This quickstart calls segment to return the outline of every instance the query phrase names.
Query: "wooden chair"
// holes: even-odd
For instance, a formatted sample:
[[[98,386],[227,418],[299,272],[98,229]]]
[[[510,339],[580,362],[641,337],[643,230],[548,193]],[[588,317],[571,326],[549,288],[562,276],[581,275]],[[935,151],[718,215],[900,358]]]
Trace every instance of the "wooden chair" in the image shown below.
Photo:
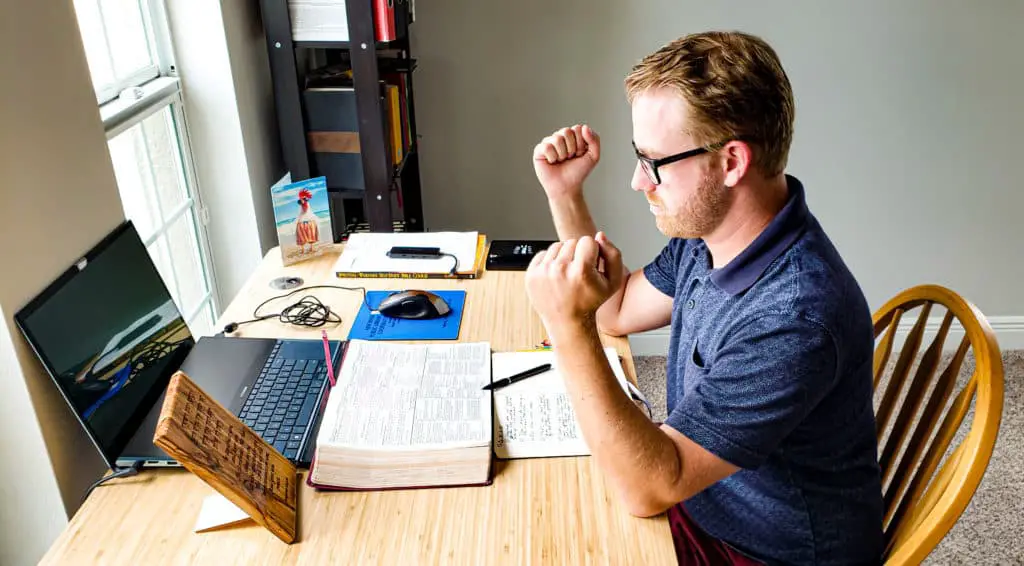
[[[926,284],[899,293],[873,315],[876,344],[874,359],[874,385],[877,404],[876,417],[884,502],[885,559],[887,564],[919,564],[949,531],[969,503],[987,467],[999,430],[1003,404],[1003,367],[997,340],[982,312],[950,289]],[[883,393],[879,386],[897,341],[897,328],[903,316],[918,308],[916,322],[906,336]],[[965,333],[948,365],[939,373],[943,345],[956,321]],[[923,340],[929,317],[941,314],[941,309],[946,311],[932,341],[921,356],[911,380],[907,380]],[[974,351],[975,371],[949,404],[967,352]],[[974,401],[974,416],[963,438],[944,458]]]

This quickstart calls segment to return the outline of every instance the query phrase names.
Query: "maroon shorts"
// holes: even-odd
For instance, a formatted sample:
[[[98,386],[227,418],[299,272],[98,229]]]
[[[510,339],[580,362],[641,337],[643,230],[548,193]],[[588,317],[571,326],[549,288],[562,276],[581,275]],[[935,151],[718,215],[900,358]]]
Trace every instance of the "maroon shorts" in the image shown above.
[[[763,566],[763,563],[745,555],[719,540],[707,534],[690,519],[680,503],[669,509],[668,514],[678,563],[683,566],[710,566],[727,565],[750,566]]]

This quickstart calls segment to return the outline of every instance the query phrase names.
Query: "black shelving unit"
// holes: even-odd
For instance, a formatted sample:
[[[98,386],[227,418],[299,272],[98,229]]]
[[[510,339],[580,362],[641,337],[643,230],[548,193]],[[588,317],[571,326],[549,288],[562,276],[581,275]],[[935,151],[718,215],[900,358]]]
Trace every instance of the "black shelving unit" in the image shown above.
[[[398,41],[375,42],[374,0],[345,0],[350,41],[294,41],[287,0],[261,0],[262,17],[269,56],[281,146],[285,165],[294,181],[308,179],[317,173],[307,137],[309,130],[303,106],[303,93],[307,75],[329,60],[345,59],[350,60],[358,121],[358,139],[364,186],[360,188],[332,186],[332,179],[328,176],[335,241],[341,241],[353,230],[385,231],[425,231],[422,213],[418,142],[416,127],[412,76],[415,65],[409,43],[409,18],[402,18],[405,29],[397,30]],[[400,164],[395,165],[389,153],[379,83],[381,62],[386,59],[405,63],[408,117],[412,141]],[[408,9],[408,0],[396,2],[396,9]]]

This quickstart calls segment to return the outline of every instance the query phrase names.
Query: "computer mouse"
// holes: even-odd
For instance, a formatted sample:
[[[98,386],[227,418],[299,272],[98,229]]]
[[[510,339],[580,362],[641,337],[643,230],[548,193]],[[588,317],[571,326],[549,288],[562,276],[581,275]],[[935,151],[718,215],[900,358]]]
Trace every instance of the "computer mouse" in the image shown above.
[[[450,311],[449,305],[439,296],[431,292],[420,290],[407,290],[394,293],[385,298],[376,309],[381,314],[392,318],[413,319],[432,319],[446,316]]]

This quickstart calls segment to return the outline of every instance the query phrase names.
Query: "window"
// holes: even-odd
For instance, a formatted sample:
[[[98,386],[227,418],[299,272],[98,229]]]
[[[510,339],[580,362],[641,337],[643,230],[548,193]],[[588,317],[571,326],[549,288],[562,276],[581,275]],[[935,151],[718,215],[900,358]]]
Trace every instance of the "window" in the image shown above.
[[[205,215],[196,186],[183,109],[182,94],[171,54],[168,28],[161,0],[73,0],[77,15],[94,88],[107,135],[109,149],[125,214],[136,226],[153,260],[193,333],[198,336],[211,333],[217,312],[208,243],[205,230]]]

